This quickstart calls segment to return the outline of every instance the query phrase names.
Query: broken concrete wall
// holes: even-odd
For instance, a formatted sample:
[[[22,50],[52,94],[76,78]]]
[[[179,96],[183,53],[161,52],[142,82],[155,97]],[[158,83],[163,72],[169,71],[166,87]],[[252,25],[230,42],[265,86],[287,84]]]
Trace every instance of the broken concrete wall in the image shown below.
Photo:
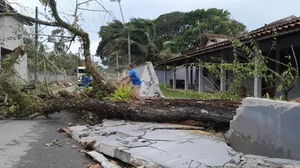
[[[214,134],[202,131],[200,127],[193,127],[181,125],[168,124],[146,123],[105,120],[101,124],[93,126],[76,126],[68,128],[69,134],[77,141],[84,145],[88,144],[97,151],[111,157],[116,158],[135,167],[142,166],[146,168],[197,168],[220,167],[259,168],[269,167],[292,168],[299,167],[300,162],[286,159],[276,159],[252,155],[245,155],[241,153],[233,151],[231,147],[227,146],[222,137],[220,137]]]
[[[139,65],[134,69],[137,71],[137,72],[142,81],[142,83],[140,91],[140,96],[143,97],[164,97],[159,87],[159,82],[157,76],[156,76],[154,68],[151,62],[146,62],[146,63]],[[127,73],[123,72],[123,76],[124,75]]]
[[[236,115],[230,124],[230,129],[225,136],[228,143],[232,148],[243,153],[261,155],[271,157],[287,158],[290,159],[300,160],[300,130],[299,132],[300,124],[300,104],[296,103],[286,102],[255,98],[245,98],[241,107],[237,109]]]

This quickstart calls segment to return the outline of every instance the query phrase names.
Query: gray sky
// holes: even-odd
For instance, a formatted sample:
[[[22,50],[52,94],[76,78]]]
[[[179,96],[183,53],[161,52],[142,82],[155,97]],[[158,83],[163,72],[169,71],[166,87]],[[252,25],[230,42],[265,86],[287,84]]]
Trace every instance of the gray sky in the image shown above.
[[[245,24],[248,30],[252,30],[264,25],[264,24],[292,15],[300,16],[300,12],[299,8],[300,4],[300,0],[122,0],[123,13],[126,21],[133,17],[137,17],[153,19],[162,14],[174,11],[189,11],[204,7],[205,9],[214,7],[216,8],[225,9],[231,12],[233,18]],[[91,41],[91,52],[94,54],[100,39],[97,34],[101,26],[106,23],[112,18],[102,12],[85,12],[81,15],[84,20],[79,22],[85,30],[90,33]],[[14,5],[15,8],[22,13],[27,15],[34,16],[34,7],[38,6],[40,11],[44,13],[44,9],[38,0],[8,0],[10,3],[17,2],[26,8],[21,8]],[[75,0],[58,0],[58,11],[71,14],[74,9]],[[121,17],[118,4],[111,2],[108,0],[97,0],[101,3],[109,10],[113,12],[116,17],[121,20]],[[85,8],[101,10],[101,6],[95,2],[91,2],[88,6],[85,5],[80,7]],[[76,52],[77,51],[79,44],[77,43],[72,46],[71,51]],[[44,33],[49,33],[50,28],[44,29]],[[70,19],[67,15],[63,14],[62,15]],[[79,2],[83,2],[87,0],[79,0]]]

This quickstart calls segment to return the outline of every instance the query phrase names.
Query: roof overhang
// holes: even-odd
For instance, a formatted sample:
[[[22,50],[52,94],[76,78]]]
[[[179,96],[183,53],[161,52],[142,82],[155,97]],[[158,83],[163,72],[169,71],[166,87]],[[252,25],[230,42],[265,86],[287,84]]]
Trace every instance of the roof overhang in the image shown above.
[[[272,38],[276,35],[276,37],[296,32],[300,32],[300,18],[296,19],[289,22],[288,22],[270,27],[265,28],[250,32],[249,36],[257,41],[259,41]],[[223,42],[212,45],[198,49],[189,52],[182,56],[162,61],[155,63],[155,65],[171,65],[175,64],[175,65],[184,63],[184,60],[193,57],[217,51],[227,49],[232,47],[232,41],[228,40]],[[244,43],[248,43],[249,41],[247,37],[247,39],[243,36],[240,37],[236,39],[239,40],[243,42]]]

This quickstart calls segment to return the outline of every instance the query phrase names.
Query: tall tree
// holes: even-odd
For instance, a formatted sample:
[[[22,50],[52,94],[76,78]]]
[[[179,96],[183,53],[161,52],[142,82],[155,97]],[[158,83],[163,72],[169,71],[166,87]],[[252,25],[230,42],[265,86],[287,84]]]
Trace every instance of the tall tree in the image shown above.
[[[105,65],[107,65],[111,64],[112,59],[115,59],[116,53],[117,52],[119,52],[119,54],[122,54],[123,50],[118,51],[121,48],[116,45],[118,39],[119,41],[121,37],[123,39],[122,41],[126,40],[126,32],[124,24],[120,21],[118,20],[114,20],[111,22],[106,26],[102,26],[99,33],[99,38],[100,36],[101,40],[99,43],[96,53],[102,59],[102,63]]]
[[[125,27],[120,21],[115,20],[106,26],[101,27],[99,35],[102,39],[100,42],[96,53],[101,58],[104,65],[113,65],[112,60],[115,59],[116,53],[122,56],[121,58],[124,64],[127,57],[128,50],[127,46],[128,44],[127,37],[128,31],[131,36],[131,50],[133,62],[138,64],[144,61],[156,61],[159,55],[158,54],[159,50],[156,44],[157,40],[156,32],[156,28],[154,24],[151,20],[137,18],[133,18]]]
[[[172,40],[172,39],[182,31],[184,30],[184,19],[185,13],[183,12],[171,12],[173,13],[169,13],[161,15],[156,19],[154,21],[155,27],[156,25],[157,34],[161,39],[163,42]]]
[[[230,12],[222,9],[211,8],[206,10],[204,9],[200,9],[186,13],[184,17],[185,22],[183,27],[186,28],[180,34],[174,37],[174,41],[178,42],[180,44],[182,52],[190,50],[197,48],[200,42],[203,35],[207,33],[219,34],[231,36],[235,36],[245,31],[246,27],[245,25],[230,18]]]

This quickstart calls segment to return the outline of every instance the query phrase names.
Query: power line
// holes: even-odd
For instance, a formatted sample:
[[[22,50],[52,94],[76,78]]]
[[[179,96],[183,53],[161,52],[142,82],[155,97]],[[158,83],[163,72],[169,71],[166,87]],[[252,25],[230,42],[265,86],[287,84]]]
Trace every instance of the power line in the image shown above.
[[[109,15],[116,20],[117,20],[117,19],[113,13],[109,11],[97,0],[94,0],[109,14]]]

